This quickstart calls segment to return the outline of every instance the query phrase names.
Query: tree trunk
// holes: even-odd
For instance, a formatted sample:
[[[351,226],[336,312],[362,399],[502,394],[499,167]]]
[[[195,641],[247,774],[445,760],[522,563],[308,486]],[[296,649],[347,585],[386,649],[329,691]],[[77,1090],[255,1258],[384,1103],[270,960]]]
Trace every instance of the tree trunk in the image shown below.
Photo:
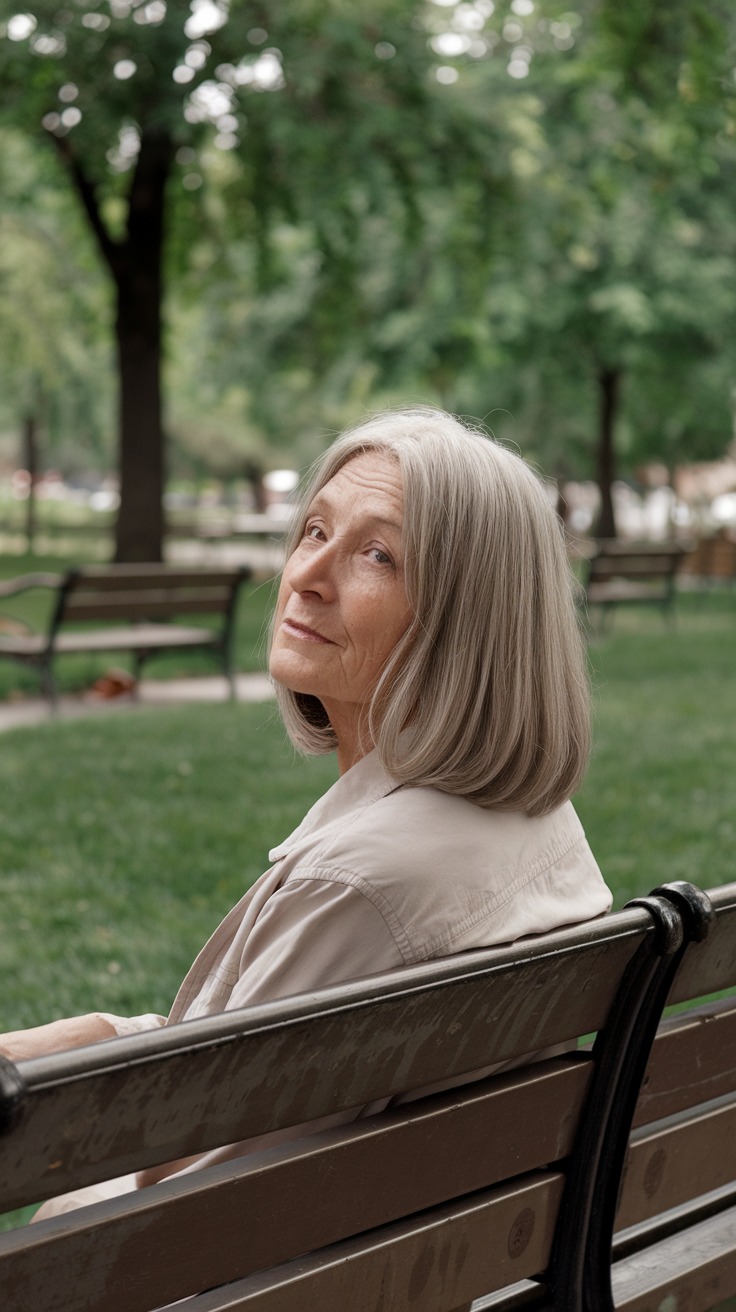
[[[616,530],[611,487],[615,477],[614,429],[618,403],[621,371],[617,369],[602,369],[598,376],[600,391],[600,418],[597,472],[597,480],[600,492],[601,504],[596,531],[598,538],[616,538]]]
[[[117,291],[117,312],[115,326],[119,366],[120,408],[120,510],[117,518],[115,560],[119,562],[154,562],[162,560],[164,465],[161,390],[161,338],[162,266],[165,188],[171,161],[171,143],[165,135],[144,134],[129,197],[128,239],[118,247],[112,262]]]
[[[268,507],[268,500],[264,483],[264,468],[257,460],[246,460],[243,469],[243,474],[246,480],[250,482],[254,501],[254,508],[257,513],[265,513]]]
[[[129,207],[126,238],[121,242],[112,239],[101,216],[95,188],[74,155],[67,137],[56,140],[59,152],[70,169],[90,223],[115,282],[117,294],[116,335],[119,370],[119,438],[120,508],[117,521],[115,559],[119,562],[156,562],[162,559],[164,463],[160,373],[161,367],[161,308],[163,288],[162,265],[165,191],[173,156],[173,144],[168,132],[144,130],[128,197]]]
[[[29,485],[26,512],[26,525],[27,549],[29,554],[33,553],[36,530],[36,505],[35,488],[38,472],[37,424],[35,415],[29,413],[25,418],[23,428],[23,458],[25,467],[29,475]]]

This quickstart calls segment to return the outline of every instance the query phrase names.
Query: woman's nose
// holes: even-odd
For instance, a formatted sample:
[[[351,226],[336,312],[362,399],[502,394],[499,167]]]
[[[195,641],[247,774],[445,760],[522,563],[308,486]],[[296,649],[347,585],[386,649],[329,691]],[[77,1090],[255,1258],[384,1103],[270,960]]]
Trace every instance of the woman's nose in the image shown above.
[[[286,571],[289,584],[293,590],[301,593],[308,592],[316,594],[323,600],[329,600],[334,597],[336,589],[335,568],[336,562],[334,549],[330,550],[330,543],[325,543],[318,546],[304,549],[297,548],[287,564]]]

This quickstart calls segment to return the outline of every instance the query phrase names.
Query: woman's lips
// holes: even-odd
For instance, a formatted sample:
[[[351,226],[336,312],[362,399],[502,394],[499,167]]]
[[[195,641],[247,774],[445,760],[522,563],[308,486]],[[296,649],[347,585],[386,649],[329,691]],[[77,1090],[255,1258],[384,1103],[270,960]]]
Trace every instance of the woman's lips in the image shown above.
[[[325,637],[310,627],[292,619],[285,617],[282,622],[282,626],[290,636],[303,640],[321,643],[331,644],[331,640]]]

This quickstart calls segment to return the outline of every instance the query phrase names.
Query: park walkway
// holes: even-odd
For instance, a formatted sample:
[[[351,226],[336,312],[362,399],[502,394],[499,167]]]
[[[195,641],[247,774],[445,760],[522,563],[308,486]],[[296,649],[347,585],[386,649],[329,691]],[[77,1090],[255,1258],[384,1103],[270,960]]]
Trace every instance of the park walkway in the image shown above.
[[[101,712],[122,712],[140,707],[155,707],[202,703],[213,703],[227,700],[229,693],[228,684],[222,676],[164,680],[141,680],[136,698],[128,694],[112,698],[103,698],[88,692],[81,694],[60,696],[56,717],[52,716],[48,701],[40,697],[0,703],[0,731],[36,724],[56,718],[70,719],[84,717]],[[273,689],[266,675],[258,673],[236,675],[236,693],[238,702],[263,702],[273,698]]]

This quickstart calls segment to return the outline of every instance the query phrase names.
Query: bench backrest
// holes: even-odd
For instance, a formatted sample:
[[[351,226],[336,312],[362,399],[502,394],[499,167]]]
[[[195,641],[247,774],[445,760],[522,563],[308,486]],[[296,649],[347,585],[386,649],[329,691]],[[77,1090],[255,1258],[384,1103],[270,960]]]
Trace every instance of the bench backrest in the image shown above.
[[[180,615],[211,614],[227,615],[231,610],[238,587],[250,572],[241,568],[224,570],[179,569],[165,564],[93,566],[70,572],[64,579],[54,620],[54,629],[67,622],[114,620],[149,620],[169,618]]]
[[[601,540],[596,554],[590,559],[589,566],[588,584],[606,582],[614,578],[622,578],[633,581],[662,580],[670,579],[675,575],[687,549],[682,543],[662,542],[633,543],[616,540]]]
[[[110,1177],[359,1106],[460,1075],[598,1030],[604,1023],[624,969],[652,926],[646,911],[637,909],[512,947],[480,951],[396,971],[301,998],[272,1002],[26,1062],[21,1067],[28,1092],[12,1136],[0,1140],[0,1209],[7,1210],[99,1180],[101,1163]],[[55,1147],[61,1139],[66,1147],[61,1161]]]
[[[417,1312],[449,1312],[471,1298],[542,1271],[547,1264],[565,1178],[557,1164],[569,1154],[591,1074],[592,1057],[586,1051],[540,1063],[148,1189],[0,1239],[0,1295],[6,1311],[143,1312],[231,1280],[239,1284],[195,1297],[192,1312],[248,1306],[261,1312],[364,1312],[380,1307]],[[623,971],[653,928],[646,910],[634,908],[601,921],[502,949],[475,952],[346,986],[21,1064],[28,1091],[13,1131],[0,1140],[0,1206],[3,1210],[98,1179],[416,1088],[603,1027]],[[640,1134],[631,1147],[618,1224],[630,1226],[736,1176],[735,1152],[703,1153],[703,1142],[734,1116],[731,1103]],[[665,1022],[654,1048],[636,1116],[639,1126],[733,1092],[736,1007],[720,1004]],[[670,995],[675,1003],[736,985],[736,885],[713,894],[717,918],[709,941],[689,946]],[[690,1180],[676,1166],[682,1150],[694,1164]]]
[[[682,572],[687,574],[712,578],[736,576],[736,540],[720,533],[718,536],[700,539],[694,549],[685,556],[682,563]]]

